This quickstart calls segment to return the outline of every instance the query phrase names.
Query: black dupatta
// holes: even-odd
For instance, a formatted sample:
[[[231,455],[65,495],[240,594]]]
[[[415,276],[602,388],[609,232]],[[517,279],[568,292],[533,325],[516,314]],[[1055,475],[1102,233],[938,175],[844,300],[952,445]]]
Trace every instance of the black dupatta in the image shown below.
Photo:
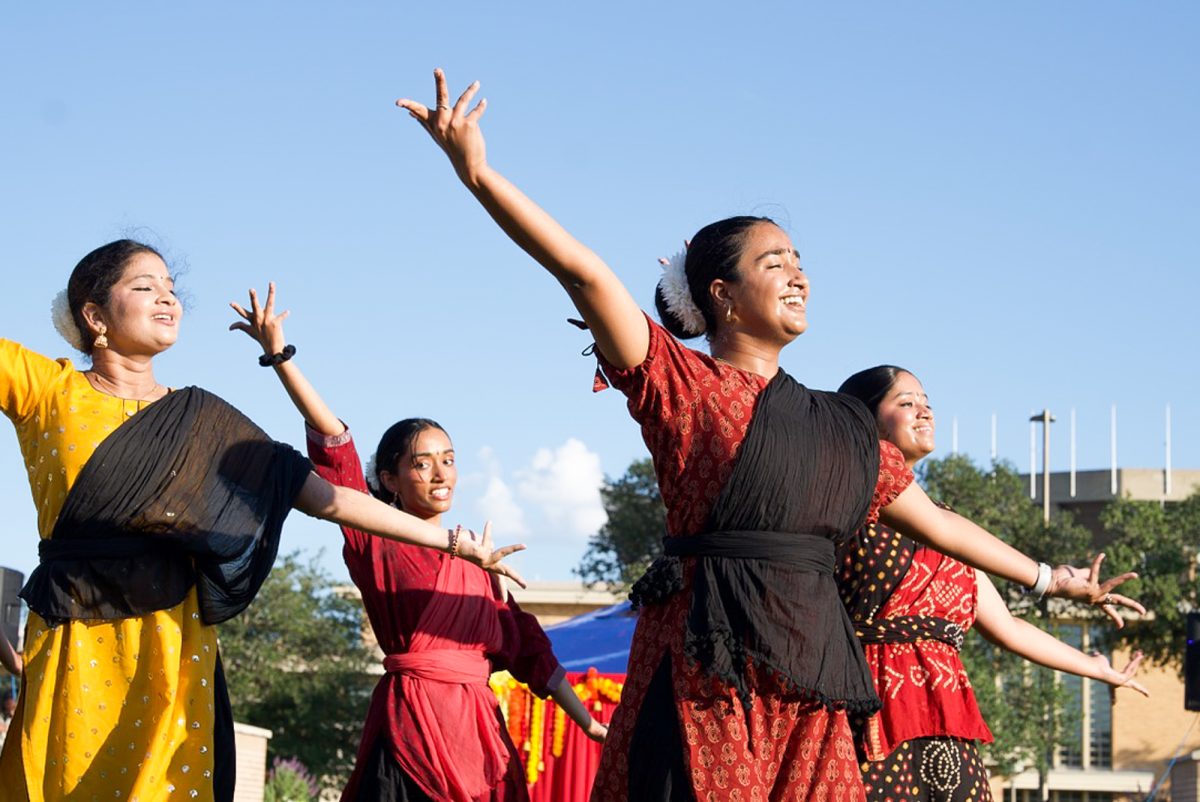
[[[255,424],[222,399],[197,387],[174,391],[142,411],[102,442],[83,468],[68,495],[50,538],[39,543],[40,563],[19,595],[52,626],[74,619],[111,620],[141,615],[179,605],[193,585],[197,585],[202,619],[207,624],[221,623],[242,611],[254,597],[274,563],[282,524],[311,468],[309,461],[288,445],[273,441]]]
[[[710,514],[709,531],[698,536],[665,538],[665,556],[656,561],[630,592],[634,606],[660,602],[683,587],[683,556],[696,558],[684,650],[706,673],[736,689],[744,705],[750,702],[747,663],[778,677],[784,688],[833,708],[870,713],[881,706],[834,581],[835,545],[860,527],[868,511],[878,476],[879,447],[874,424],[864,405],[847,396],[808,390],[781,370],[759,396],[753,417],[733,470]]]

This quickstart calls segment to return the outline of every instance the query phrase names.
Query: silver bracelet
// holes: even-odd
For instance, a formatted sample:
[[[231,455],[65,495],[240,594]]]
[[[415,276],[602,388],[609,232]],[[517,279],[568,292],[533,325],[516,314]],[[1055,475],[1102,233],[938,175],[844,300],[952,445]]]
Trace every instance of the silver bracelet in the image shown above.
[[[1024,589],[1025,595],[1032,595],[1036,601],[1040,601],[1044,596],[1049,586],[1052,574],[1052,570],[1051,566],[1043,562],[1039,562],[1037,579],[1034,585]]]

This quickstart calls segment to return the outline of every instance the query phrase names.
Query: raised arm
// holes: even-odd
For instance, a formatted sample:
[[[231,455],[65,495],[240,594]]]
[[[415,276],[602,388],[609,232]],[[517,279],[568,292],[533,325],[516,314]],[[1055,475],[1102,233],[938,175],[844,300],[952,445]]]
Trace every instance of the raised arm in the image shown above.
[[[524,549],[525,545],[513,545],[497,548],[493,546],[490,523],[484,525],[481,536],[468,529],[447,530],[390,506],[364,493],[332,484],[312,472],[308,477],[294,503],[295,508],[309,515],[377,536],[445,552],[467,560],[492,573],[509,577],[525,588],[525,582],[516,571],[502,562],[504,557]]]
[[[913,482],[890,504],[879,512],[884,522],[921,542],[972,566],[1029,587],[1037,586],[1041,571],[1038,563],[962,516],[934,504],[917,484]],[[1145,614],[1145,608],[1134,600],[1110,591],[1126,581],[1137,577],[1132,571],[1100,583],[1100,568],[1105,555],[1099,554],[1089,570],[1062,565],[1053,568],[1044,592],[1048,595],[1100,606],[1119,628],[1124,623],[1114,607],[1123,606]]]
[[[1121,672],[1112,667],[1107,658],[1100,654],[1087,655],[1028,622],[1013,616],[988,576],[977,570],[978,602],[976,627],[987,640],[1030,661],[1056,670],[1092,678],[1116,687],[1128,687],[1148,697],[1150,691],[1133,679],[1144,656],[1139,651]]]
[[[310,427],[321,434],[328,436],[338,435],[345,431],[345,425],[328,407],[292,359],[274,364],[274,370],[294,404]],[[283,330],[283,322],[291,312],[285,311],[277,315],[274,310],[275,286],[273,282],[268,284],[268,291],[265,305],[260,305],[255,288],[249,290],[250,304],[249,311],[236,303],[229,304],[244,320],[231,324],[230,329],[242,331],[259,343],[267,357],[282,353],[287,345]]]
[[[451,108],[446,78],[440,69],[435,71],[436,104],[433,109],[413,100],[401,99],[396,102],[421,124],[449,158],[460,179],[507,235],[559,280],[590,329],[600,353],[617,368],[631,368],[643,362],[648,352],[648,332],[641,310],[611,269],[592,251],[569,234],[562,226],[487,163],[485,144],[479,123],[488,102],[482,99],[473,109],[468,108],[479,89],[479,82],[472,83]]]

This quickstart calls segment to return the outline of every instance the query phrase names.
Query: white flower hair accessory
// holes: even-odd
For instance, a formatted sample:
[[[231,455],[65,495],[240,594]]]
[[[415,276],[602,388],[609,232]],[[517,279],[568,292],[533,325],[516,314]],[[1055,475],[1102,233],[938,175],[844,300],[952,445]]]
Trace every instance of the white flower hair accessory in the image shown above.
[[[82,334],[79,329],[70,308],[67,290],[63,289],[55,296],[51,305],[52,322],[56,330],[71,347],[82,353],[86,353]]]
[[[689,335],[696,336],[705,332],[706,325],[702,312],[693,300],[685,271],[685,266],[687,251],[686,247],[667,260],[660,260],[663,265],[663,272],[659,280],[658,285],[665,306],[678,320]]]
[[[365,478],[369,488],[377,494],[382,492],[378,481],[376,469],[376,461],[375,456],[373,453],[368,460],[365,469]]]

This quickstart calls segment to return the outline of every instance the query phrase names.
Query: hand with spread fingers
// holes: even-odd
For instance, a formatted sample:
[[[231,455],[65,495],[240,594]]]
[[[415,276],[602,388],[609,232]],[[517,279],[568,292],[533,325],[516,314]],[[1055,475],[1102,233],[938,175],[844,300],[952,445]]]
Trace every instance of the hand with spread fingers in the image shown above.
[[[458,541],[457,552],[458,556],[471,562],[489,572],[507,577],[523,588],[528,586],[518,572],[501,561],[510,555],[525,549],[524,545],[511,545],[499,548],[494,548],[491,532],[491,521],[485,523],[482,533],[478,538],[473,531],[464,528]]]
[[[485,143],[479,123],[487,107],[487,99],[482,99],[471,109],[470,105],[481,86],[477,80],[467,87],[452,107],[449,102],[449,90],[444,72],[438,69],[434,70],[436,103],[432,109],[417,101],[409,99],[398,99],[396,105],[407,110],[411,116],[419,122],[448,156],[460,178],[470,185],[486,165]]]
[[[1101,569],[1106,554],[1100,553],[1094,559],[1090,569],[1084,569],[1061,565],[1054,568],[1046,595],[1099,606],[1119,629],[1125,624],[1117,608],[1123,607],[1141,614],[1147,613],[1144,605],[1129,597],[1111,591],[1127,581],[1138,578],[1137,572],[1127,572],[1102,582],[1100,581]]]
[[[249,289],[250,311],[235,302],[230,303],[231,308],[244,320],[232,323],[229,327],[230,331],[238,330],[243,332],[260,343],[265,354],[270,355],[280,353],[286,345],[282,323],[291,314],[287,311],[275,315],[274,308],[276,290],[275,285],[272,281],[268,286],[268,291],[265,305],[260,305],[256,290]]]

